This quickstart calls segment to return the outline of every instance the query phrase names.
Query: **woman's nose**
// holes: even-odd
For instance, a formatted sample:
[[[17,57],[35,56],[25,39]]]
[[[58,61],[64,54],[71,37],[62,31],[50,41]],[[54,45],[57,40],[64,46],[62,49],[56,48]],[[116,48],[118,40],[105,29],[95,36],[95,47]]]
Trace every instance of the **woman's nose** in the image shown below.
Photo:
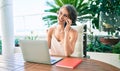
[[[64,19],[64,16],[63,15],[59,15],[60,20],[61,19]]]

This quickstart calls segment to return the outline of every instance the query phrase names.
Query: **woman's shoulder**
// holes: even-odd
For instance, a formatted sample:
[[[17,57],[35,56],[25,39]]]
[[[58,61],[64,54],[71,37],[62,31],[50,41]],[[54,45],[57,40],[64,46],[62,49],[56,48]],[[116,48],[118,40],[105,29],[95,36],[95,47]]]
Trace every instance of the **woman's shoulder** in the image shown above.
[[[55,29],[55,26],[52,26],[47,30],[52,31]]]
[[[76,40],[78,38],[78,34],[77,30],[76,30],[73,28],[72,27],[69,33],[69,37],[70,36],[72,40]]]
[[[74,36],[77,35],[78,35],[77,29],[76,31],[75,29],[71,27],[70,32],[70,34]]]
[[[47,32],[52,34],[53,30],[54,32],[55,26],[52,26],[48,28],[47,31]]]
[[[77,33],[78,33],[77,30],[71,27],[70,31],[71,29],[71,33],[74,33],[72,34]]]

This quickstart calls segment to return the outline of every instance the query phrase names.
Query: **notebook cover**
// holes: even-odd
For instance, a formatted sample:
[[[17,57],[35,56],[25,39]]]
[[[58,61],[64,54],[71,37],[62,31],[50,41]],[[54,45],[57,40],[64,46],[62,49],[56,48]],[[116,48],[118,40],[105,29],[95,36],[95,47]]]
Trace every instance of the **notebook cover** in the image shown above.
[[[71,68],[73,69],[77,66],[82,62],[82,59],[78,58],[71,58],[67,57],[69,58],[64,58],[64,59],[57,63],[56,62],[56,66],[62,67]]]

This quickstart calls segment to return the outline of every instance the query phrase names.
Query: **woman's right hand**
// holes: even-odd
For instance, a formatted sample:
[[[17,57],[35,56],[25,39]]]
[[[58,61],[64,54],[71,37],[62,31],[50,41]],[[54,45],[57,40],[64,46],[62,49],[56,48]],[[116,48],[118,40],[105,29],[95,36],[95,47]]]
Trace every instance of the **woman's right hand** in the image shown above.
[[[65,28],[65,32],[68,32],[70,29],[71,23],[72,25],[72,19],[71,21],[68,17],[66,20],[66,22],[67,24]]]

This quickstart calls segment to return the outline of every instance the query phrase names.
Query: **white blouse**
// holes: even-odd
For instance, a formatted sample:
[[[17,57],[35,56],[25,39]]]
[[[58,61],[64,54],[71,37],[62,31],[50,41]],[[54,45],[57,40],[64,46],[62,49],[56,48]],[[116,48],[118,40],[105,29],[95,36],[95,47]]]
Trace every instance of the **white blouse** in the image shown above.
[[[61,42],[58,41],[54,35],[52,35],[51,44],[50,55],[54,55],[65,56],[65,53],[63,45],[62,46]]]

